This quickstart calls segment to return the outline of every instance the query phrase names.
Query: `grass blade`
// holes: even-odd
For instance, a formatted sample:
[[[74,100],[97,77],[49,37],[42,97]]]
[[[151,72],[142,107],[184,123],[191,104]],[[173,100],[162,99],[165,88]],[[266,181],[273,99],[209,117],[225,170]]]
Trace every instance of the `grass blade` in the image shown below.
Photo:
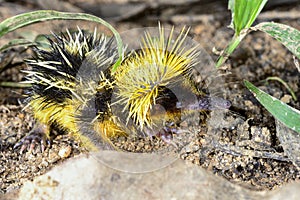
[[[19,82],[0,82],[0,86],[3,87],[19,88],[26,88],[31,87],[31,84]]]
[[[291,94],[293,99],[295,100],[293,101],[297,101],[297,95],[296,97],[295,93],[289,85],[285,81],[278,77],[269,77],[265,80],[267,81],[272,80],[280,82],[290,93]]]
[[[22,14],[9,18],[5,20],[0,23],[0,37],[19,28],[30,25],[34,23],[51,20],[83,20],[90,21],[102,24],[103,25],[110,29],[114,35],[116,39],[118,47],[119,58],[113,67],[113,70],[117,70],[116,69],[120,64],[122,60],[123,52],[123,46],[121,38],[119,34],[109,23],[104,20],[93,15],[82,13],[71,13],[61,12],[50,10],[41,10],[39,11],[35,11]]]
[[[300,59],[300,31],[296,29],[286,25],[278,23],[270,22],[264,22],[255,26],[255,28],[268,34],[273,37],[280,42],[285,46],[299,59]]]
[[[265,5],[267,1],[268,0],[229,0],[228,4],[228,8],[231,10],[232,16],[231,26],[235,31],[235,33],[231,41],[225,49],[223,53],[219,57],[217,61],[216,66],[218,68],[222,65],[233,52],[237,47],[242,40],[247,34],[248,29],[250,28],[257,17]]]
[[[267,0],[235,0],[233,6],[231,2],[231,9],[234,8],[232,16],[234,29],[237,35],[239,35],[242,30],[246,28],[250,28],[257,17],[267,2]]]
[[[300,133],[300,111],[297,110],[291,107],[277,99],[266,93],[256,87],[251,83],[245,80],[244,83],[247,88],[253,93],[256,98],[272,115],[286,126],[299,133]]]
[[[246,28],[250,28],[257,17],[267,2],[269,0],[230,0],[228,4],[228,7],[231,11],[232,20],[231,24],[233,25],[234,30],[238,36],[242,30]]]
[[[13,40],[12,40],[8,43],[0,47],[0,52],[2,52],[11,48],[18,46],[18,47],[22,46],[26,48],[29,46],[35,45],[35,43],[33,42],[31,42],[25,39],[15,39]]]
[[[246,36],[246,34],[242,34],[238,35],[235,34],[228,45],[224,50],[220,56],[219,57],[217,61],[216,66],[218,68],[224,63],[237,47],[245,36]]]

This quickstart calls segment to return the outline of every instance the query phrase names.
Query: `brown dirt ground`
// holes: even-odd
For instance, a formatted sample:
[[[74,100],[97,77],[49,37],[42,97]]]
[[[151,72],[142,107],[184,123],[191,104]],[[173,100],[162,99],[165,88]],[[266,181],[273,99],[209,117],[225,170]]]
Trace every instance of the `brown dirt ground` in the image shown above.
[[[294,64],[292,54],[279,43],[263,33],[256,32],[248,35],[237,50],[227,62],[228,71],[232,74],[225,77],[224,96],[232,102],[232,110],[225,115],[227,123],[217,135],[212,137],[206,134],[205,129],[201,129],[196,139],[183,151],[179,153],[180,158],[188,160],[233,182],[255,190],[268,190],[276,188],[300,178],[300,171],[283,155],[283,150],[276,136],[275,122],[271,115],[265,110],[245,88],[242,83],[244,79],[248,80],[265,91],[279,99],[290,93],[279,82],[271,81],[267,84],[263,81],[269,76],[278,76],[287,82],[296,93],[297,97],[300,98],[299,83],[299,74]],[[0,193],[4,193],[18,189],[24,181],[31,180],[35,177],[44,173],[63,161],[81,153],[85,152],[74,139],[67,135],[58,136],[52,142],[52,146],[42,153],[38,151],[20,154],[18,150],[13,149],[14,144],[27,134],[35,123],[29,109],[21,110],[26,106],[22,102],[23,89],[0,87]],[[211,52],[212,48],[222,49],[232,35],[232,31],[226,27],[230,23],[228,11],[222,13],[217,13],[203,15],[200,21],[187,20],[183,18],[183,22],[177,23],[176,27],[187,25],[191,26],[191,33],[194,37],[211,55],[215,60],[216,56]],[[28,68],[22,62],[22,58],[30,58],[30,50],[14,49],[0,56],[0,59],[7,59],[12,53],[15,57],[6,68],[0,74],[0,81],[21,81],[24,75],[20,70]],[[132,28],[157,25],[152,19],[147,21],[147,16],[140,16],[139,18],[112,23],[121,32]],[[279,19],[273,18],[278,22],[290,25],[300,30],[300,19],[288,18]],[[281,12],[281,11],[300,12],[300,5],[294,5],[281,8],[270,8],[274,11]],[[290,100],[289,104],[296,108],[300,108],[299,102]],[[70,150],[70,154],[60,156],[59,151]],[[165,24],[172,24],[172,21],[161,21]],[[40,29],[32,29],[33,32],[39,32]],[[221,6],[220,10],[225,9]]]

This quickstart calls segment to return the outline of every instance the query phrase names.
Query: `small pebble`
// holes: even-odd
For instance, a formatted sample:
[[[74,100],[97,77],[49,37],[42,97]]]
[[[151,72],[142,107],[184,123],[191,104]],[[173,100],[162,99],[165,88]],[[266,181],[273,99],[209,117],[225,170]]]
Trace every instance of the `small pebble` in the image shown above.
[[[285,103],[290,103],[290,102],[292,98],[290,95],[284,95],[280,100]]]
[[[65,158],[69,157],[72,151],[72,150],[71,146],[67,145],[69,146],[65,146],[60,149],[58,153],[58,154],[60,157],[61,158]]]
[[[60,158],[60,157],[56,151],[54,151],[50,150],[49,153],[48,160],[50,163],[54,163],[58,161]]]

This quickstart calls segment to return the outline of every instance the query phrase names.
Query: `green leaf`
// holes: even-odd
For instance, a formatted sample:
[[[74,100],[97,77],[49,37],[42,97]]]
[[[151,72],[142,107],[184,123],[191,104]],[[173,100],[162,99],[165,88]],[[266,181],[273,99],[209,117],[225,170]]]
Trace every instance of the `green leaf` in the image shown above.
[[[19,88],[27,88],[32,86],[32,85],[27,83],[21,82],[0,82],[0,86],[3,87]]]
[[[292,89],[285,81],[278,77],[269,77],[265,80],[267,81],[272,80],[280,82],[290,93],[291,94],[293,99],[295,100],[293,101],[297,101],[297,97]]]
[[[238,36],[242,30],[246,28],[250,28],[253,23],[265,5],[267,1],[268,0],[234,0],[233,2],[229,1],[229,7],[231,10],[232,14],[233,26],[235,31]]]
[[[284,103],[268,94],[264,92],[256,87],[251,83],[245,80],[244,83],[247,88],[253,93],[256,98],[272,115],[286,126],[299,133],[300,133],[300,111],[293,108]]]
[[[232,20],[230,26],[232,28],[236,31],[232,39],[221,55],[219,57],[217,61],[216,66],[218,68],[222,65],[233,52],[235,50],[242,40],[248,33],[249,32],[247,32],[259,14],[263,8],[267,1],[268,0],[229,0],[228,5],[228,9],[231,10],[232,16]]]
[[[273,37],[280,42],[285,46],[299,59],[300,59],[300,31],[296,29],[286,25],[278,23],[270,22],[264,22],[255,26],[255,28],[268,34]]]
[[[35,11],[22,14],[9,18],[5,20],[0,23],[0,37],[19,28],[30,25],[34,23],[51,20],[83,20],[90,21],[102,24],[103,25],[110,29],[114,35],[116,39],[118,47],[119,58],[113,67],[114,71],[120,64],[122,60],[123,52],[123,46],[121,38],[119,34],[109,23],[102,19],[92,15],[83,13],[71,13],[61,12],[50,10],[41,10],[39,11]]]
[[[2,52],[11,48],[18,46],[22,46],[26,48],[26,47],[30,46],[35,45],[35,43],[27,40],[25,39],[16,39],[12,40],[8,43],[0,47],[0,52]]]

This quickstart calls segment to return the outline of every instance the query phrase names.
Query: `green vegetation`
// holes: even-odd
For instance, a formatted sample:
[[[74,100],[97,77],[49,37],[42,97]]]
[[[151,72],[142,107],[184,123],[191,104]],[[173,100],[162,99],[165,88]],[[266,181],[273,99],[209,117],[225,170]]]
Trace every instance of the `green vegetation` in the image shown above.
[[[225,62],[228,57],[237,47],[250,30],[251,26],[263,8],[267,1],[268,0],[229,0],[228,7],[231,11],[232,15],[232,19],[230,27],[234,29],[235,33],[231,41],[225,49],[221,56],[218,58],[216,66],[219,67]]]
[[[267,2],[267,0],[229,0],[229,9],[231,10],[232,16],[231,28],[233,28],[235,32],[234,36],[217,61],[217,68],[221,66],[237,47],[245,36],[251,31],[262,31],[276,39],[284,45],[300,60],[300,32],[293,28],[283,24],[268,22],[261,23],[253,27],[251,26]],[[95,16],[82,13],[68,13],[46,10],[41,11],[37,11],[21,14],[7,19],[0,23],[0,38],[8,33],[25,26],[44,21],[53,20],[85,20],[102,24],[111,30],[115,37],[118,45],[119,58],[113,67],[113,71],[120,65],[122,58],[123,45],[119,33],[107,22]],[[247,81],[244,82],[246,86],[255,96],[262,105],[277,119],[290,128],[300,133],[300,122],[299,120],[300,112],[293,108],[263,92]],[[29,46],[31,44],[27,41],[22,39],[16,39],[1,47],[0,48],[0,53],[12,47],[20,45]],[[295,96],[292,91],[291,93],[295,100]],[[280,81],[281,83],[285,83],[284,81]]]
[[[71,13],[61,12],[50,10],[42,10],[40,11],[35,11],[22,14],[9,18],[0,23],[0,38],[8,33],[25,26],[44,21],[55,20],[84,20],[99,23],[105,26],[111,30],[115,37],[117,42],[118,48],[119,58],[113,67],[113,71],[119,66],[122,60],[123,50],[123,46],[121,38],[119,34],[109,23],[98,17],[91,15],[83,13]],[[2,47],[0,47],[0,52],[12,46],[22,45],[27,44],[25,40],[15,40],[10,42],[10,44],[5,45]]]
[[[289,49],[299,60],[300,58],[300,32],[293,28],[286,25],[272,22],[264,22],[257,25],[253,27],[251,27],[254,21],[268,0],[229,0],[229,8],[232,13],[232,20],[231,27],[234,29],[235,33],[231,41],[226,48],[220,57],[218,58],[216,66],[217,68],[221,66],[235,49],[245,36],[251,31],[256,31],[258,30],[264,32],[272,37],[276,39]],[[275,118],[281,122],[286,126],[300,133],[300,111],[293,108],[262,91],[249,82],[244,80],[245,85],[254,95],[258,100]],[[296,99],[294,92],[290,90],[289,86],[282,80],[276,77],[274,80],[281,82],[291,93],[294,99]]]

